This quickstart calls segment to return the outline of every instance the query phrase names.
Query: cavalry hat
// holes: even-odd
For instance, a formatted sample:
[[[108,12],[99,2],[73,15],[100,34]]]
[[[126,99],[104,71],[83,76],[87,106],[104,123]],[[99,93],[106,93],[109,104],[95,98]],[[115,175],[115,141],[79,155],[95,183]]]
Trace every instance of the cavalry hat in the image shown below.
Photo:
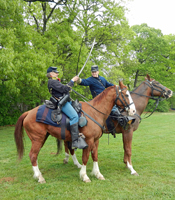
[[[48,73],[52,72],[59,73],[59,71],[57,71],[57,67],[51,67],[53,66],[49,67],[47,70],[47,74]]]
[[[91,65],[91,70],[92,72],[96,71],[100,71],[99,70],[97,65],[93,65],[92,67]]]

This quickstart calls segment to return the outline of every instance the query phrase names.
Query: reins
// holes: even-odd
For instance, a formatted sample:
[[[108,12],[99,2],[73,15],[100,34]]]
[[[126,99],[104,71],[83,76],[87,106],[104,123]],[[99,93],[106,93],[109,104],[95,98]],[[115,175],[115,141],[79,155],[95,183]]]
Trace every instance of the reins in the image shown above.
[[[116,90],[117,96],[115,100],[115,104],[116,103],[118,99],[123,105],[125,107],[121,112],[123,112],[125,108],[128,108],[129,108],[129,106],[133,103],[128,104],[125,99],[123,95],[123,93],[121,93],[122,97],[126,104],[126,107],[125,105],[119,97],[119,93],[118,92],[116,88]],[[85,103],[86,103],[95,110],[104,115],[108,115],[100,111],[90,104],[85,100],[83,99],[85,98],[90,101],[90,100],[85,97],[76,91],[72,89],[72,91],[76,93],[77,95],[81,96]],[[120,89],[120,86],[119,88],[119,92],[123,91],[125,89]],[[107,116],[111,116],[111,117],[113,116],[109,115]]]

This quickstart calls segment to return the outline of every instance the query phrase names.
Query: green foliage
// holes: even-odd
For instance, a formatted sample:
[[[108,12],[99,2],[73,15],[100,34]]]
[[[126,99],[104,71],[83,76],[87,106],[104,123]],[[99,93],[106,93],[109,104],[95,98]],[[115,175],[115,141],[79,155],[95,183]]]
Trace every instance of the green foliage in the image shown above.
[[[148,72],[149,75],[157,80],[162,82],[162,80],[166,82],[170,81],[171,78],[174,77],[172,73],[175,67],[174,68],[175,65],[174,60],[170,58],[170,54],[172,57],[172,53],[174,42],[174,38],[173,36],[165,37],[163,35],[159,29],[152,28],[147,26],[147,24],[143,24],[139,25],[134,25],[132,28],[135,33],[135,37],[131,40],[129,44],[130,48],[129,54],[125,57],[125,60],[123,64],[123,70],[127,72],[128,76],[130,74],[134,75],[134,87],[136,87],[137,81],[139,81],[141,77],[145,76]]]
[[[62,83],[66,84],[74,76],[78,73],[85,62],[89,53],[94,38],[96,38],[96,42],[90,58],[80,77],[85,78],[91,76],[90,67],[94,63],[98,65],[100,69],[100,75],[104,75],[110,82],[117,84],[121,78],[131,89],[148,73],[154,78],[174,91],[175,86],[172,84],[175,80],[175,76],[173,74],[175,70],[174,55],[174,36],[163,36],[161,32],[144,24],[130,28],[125,17],[125,7],[121,5],[120,1],[103,0],[93,1],[66,1],[63,5],[58,2],[52,3],[35,1],[29,3],[22,0],[0,0],[0,88],[3,88],[1,102],[5,99],[10,99],[7,105],[3,103],[6,108],[0,107],[0,113],[7,117],[8,121],[0,120],[0,125],[9,124],[13,124],[17,117],[23,112],[40,104],[50,96],[47,87],[46,69],[50,66],[56,66],[60,72],[60,76]],[[78,86],[74,88],[89,99],[92,98],[88,88]],[[71,96],[76,99],[76,95],[72,92]]]
[[[170,103],[167,99],[167,101],[163,100],[165,101],[160,101],[157,107],[156,111],[159,112],[168,112],[170,108]],[[155,101],[150,99],[145,110],[145,111],[149,111],[150,112],[154,111],[154,110],[156,106],[156,102]]]
[[[175,109],[175,96],[172,96],[169,100],[170,108],[171,108]]]

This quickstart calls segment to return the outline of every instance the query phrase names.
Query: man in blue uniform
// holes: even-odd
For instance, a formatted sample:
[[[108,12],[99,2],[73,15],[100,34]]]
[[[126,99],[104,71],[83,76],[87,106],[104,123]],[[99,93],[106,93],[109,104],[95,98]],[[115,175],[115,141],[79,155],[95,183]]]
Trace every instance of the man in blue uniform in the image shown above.
[[[87,86],[89,86],[93,99],[94,98],[108,87],[115,85],[113,84],[108,82],[104,77],[100,76],[99,77],[99,72],[98,67],[99,66],[95,65],[91,67],[91,72],[92,76],[86,79],[80,79],[80,85]]]
[[[110,83],[103,77],[99,75],[99,70],[97,65],[93,65],[91,68],[91,72],[92,76],[86,79],[80,79],[76,82],[80,85],[87,86],[89,86],[93,99],[94,98],[108,87],[115,85],[111,83]],[[129,121],[127,117],[123,116],[115,105],[112,110],[111,113],[112,116],[116,116],[115,117],[118,121],[121,126],[126,126],[126,125],[128,122]]]
[[[51,92],[52,97],[59,101],[60,98],[66,95],[69,95],[69,92],[74,85],[74,82],[78,80],[80,78],[77,76],[73,77],[70,82],[66,85],[62,84],[58,78],[58,72],[56,67],[49,67],[47,70],[47,77],[49,78],[48,83],[48,87],[50,94]],[[78,137],[79,135],[78,124],[78,120],[79,120],[77,112],[74,109],[71,104],[71,102],[67,101],[62,107],[61,109],[63,113],[64,113],[69,117],[70,121],[70,129],[72,141],[72,149],[78,148],[83,149],[88,147],[87,143],[85,142],[84,138],[80,137],[78,141]]]

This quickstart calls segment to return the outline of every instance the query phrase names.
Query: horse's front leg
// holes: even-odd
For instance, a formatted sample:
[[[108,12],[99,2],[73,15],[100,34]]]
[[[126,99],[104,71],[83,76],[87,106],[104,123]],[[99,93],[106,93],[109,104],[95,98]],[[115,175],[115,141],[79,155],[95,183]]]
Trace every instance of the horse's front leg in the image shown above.
[[[125,163],[127,168],[131,171],[131,175],[137,175],[138,177],[138,174],[134,169],[132,165],[131,159],[132,151],[132,142],[133,130],[132,130],[128,129],[130,130],[125,130],[122,132],[123,140],[124,156],[124,163]]]
[[[97,140],[94,144],[94,145],[91,151],[91,155],[93,160],[93,168],[91,174],[92,175],[93,175],[97,178],[101,180],[105,180],[104,176],[100,173],[100,172],[98,164],[98,150],[99,140]]]
[[[69,149],[68,146],[68,142],[65,142],[64,140],[65,152],[65,157],[63,161],[65,165],[66,164],[67,164],[69,160],[69,151],[70,151],[74,164],[75,165],[79,168],[83,167],[82,166],[78,161],[76,157],[75,152],[73,149]]]

